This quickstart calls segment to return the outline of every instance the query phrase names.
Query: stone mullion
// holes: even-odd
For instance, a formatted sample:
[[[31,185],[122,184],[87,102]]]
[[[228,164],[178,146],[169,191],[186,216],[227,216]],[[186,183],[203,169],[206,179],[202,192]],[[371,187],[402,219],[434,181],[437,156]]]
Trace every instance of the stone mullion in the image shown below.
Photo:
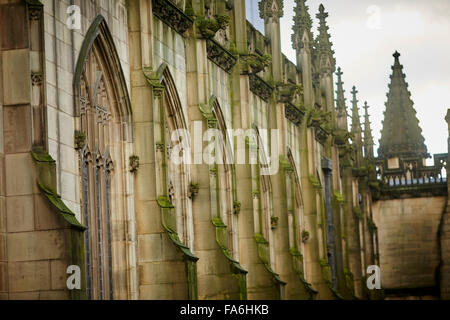
[[[109,213],[109,201],[107,193],[108,192],[106,166],[107,159],[104,150],[101,155],[101,161],[98,168],[99,172],[98,182],[99,186],[100,210],[99,214],[101,219],[100,229],[99,232],[102,236],[102,240],[101,247],[102,245],[103,273],[103,299],[107,300],[112,298],[112,292],[113,288],[110,286],[111,282],[111,267],[112,269],[110,251],[111,244],[110,240],[109,227],[110,218]],[[105,125],[102,120],[99,124],[100,130],[103,134]],[[102,141],[101,149],[105,149],[105,141]]]
[[[91,189],[87,197],[89,197],[88,204],[88,215],[89,219],[88,224],[90,240],[91,245],[91,299],[99,299],[100,295],[98,291],[100,287],[100,279],[99,275],[100,271],[99,266],[99,261],[100,257],[98,244],[99,240],[98,237],[99,235],[97,231],[99,228],[97,214],[97,205],[96,192],[91,192]],[[95,106],[89,103],[86,113],[86,143],[92,153],[92,159],[89,163],[88,171],[88,185],[96,189],[96,166],[95,162],[96,152],[96,131]]]
[[[83,213],[82,221],[87,227],[89,224],[89,171],[90,154],[86,150],[86,145],[81,151],[80,149],[81,161],[82,197],[83,201],[81,209]],[[91,241],[90,239],[91,235],[89,228],[85,232],[84,238],[85,240],[85,252],[86,280],[86,284],[87,298],[91,300],[92,278],[92,274],[91,270],[92,260],[91,256],[92,250],[90,245]]]
[[[98,240],[95,244],[98,248],[99,277],[99,281],[100,299],[105,299],[105,275],[104,277],[105,267],[104,261],[105,259],[105,255],[103,251],[104,247],[104,233],[103,235],[104,227],[104,222],[103,205],[102,180],[102,164],[103,160],[100,155],[97,154],[96,164],[95,169],[95,184],[94,184],[96,191],[95,193],[96,197],[96,208],[95,212],[96,218],[96,233]]]
[[[105,188],[104,193],[105,201],[105,220],[106,224],[105,229],[107,242],[106,242],[108,253],[108,289],[109,299],[114,299],[112,271],[113,266],[112,259],[112,248],[111,211],[111,186],[112,166],[113,166],[111,158],[106,158],[104,165],[104,174],[105,178],[104,180]]]
[[[87,225],[90,231],[89,236],[90,236],[91,250],[91,299],[99,299],[99,295],[97,291],[99,287],[99,272],[98,265],[99,267],[98,259],[99,261],[98,245],[97,247],[98,239],[98,235],[96,231],[98,229],[97,225],[96,212],[96,205],[95,192],[89,192],[88,211],[88,216],[89,220]],[[88,173],[88,186],[95,186],[95,164],[93,164],[93,161],[90,161]]]

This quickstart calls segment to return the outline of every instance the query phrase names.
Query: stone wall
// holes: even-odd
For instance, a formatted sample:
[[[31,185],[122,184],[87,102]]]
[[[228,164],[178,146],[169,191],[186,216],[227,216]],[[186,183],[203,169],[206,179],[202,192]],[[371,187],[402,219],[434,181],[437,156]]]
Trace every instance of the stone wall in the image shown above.
[[[446,202],[445,197],[431,197],[429,198],[415,198],[386,200],[374,202],[372,210],[374,221],[378,228],[378,235],[382,285],[387,291],[401,289],[438,287],[439,285],[436,281],[440,256],[438,240],[438,229]]]
[[[44,26],[42,20],[43,10],[41,6],[32,6],[22,1],[0,1],[0,37],[2,41],[0,47],[0,100],[2,119],[0,134],[1,138],[0,160],[0,297],[8,299],[66,299],[71,296],[65,285],[66,269],[73,260],[71,247],[72,241],[70,226],[63,218],[58,209],[50,204],[38,182],[53,195],[56,187],[56,174],[53,161],[41,158],[42,162],[36,160],[41,156],[31,152],[46,145],[44,129],[43,108],[44,94],[42,88],[44,76],[42,31]]]

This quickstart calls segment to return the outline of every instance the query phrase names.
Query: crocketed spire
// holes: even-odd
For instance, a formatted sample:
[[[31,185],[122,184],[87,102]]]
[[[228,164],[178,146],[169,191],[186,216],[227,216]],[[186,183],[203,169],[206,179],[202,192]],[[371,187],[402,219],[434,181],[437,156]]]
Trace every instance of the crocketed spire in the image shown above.
[[[358,102],[356,95],[358,92],[355,86],[353,86],[352,89],[352,119],[351,132],[355,135],[354,142],[357,144],[361,145],[362,143],[362,131],[359,113]]]
[[[343,87],[344,81],[343,83],[342,78],[343,72],[342,72],[340,67],[338,67],[336,72],[337,80],[336,87],[337,85],[336,96],[336,105],[338,113],[338,116],[348,116],[347,112],[346,99],[344,95],[345,93],[345,89],[344,91]]]
[[[366,101],[364,104],[365,113],[364,118],[365,118],[364,125],[364,144],[365,156],[368,158],[373,158],[374,156],[373,148],[374,144],[371,127],[371,123],[369,119],[369,115],[368,111],[369,107]]]
[[[406,157],[428,157],[427,149],[416,114],[406,80],[403,71],[403,67],[399,61],[400,54],[396,51],[393,55],[395,59],[394,65],[392,67],[393,72],[390,77],[391,81],[389,88],[388,99],[386,105],[385,116],[381,133],[380,146],[378,150],[378,154],[380,158]]]
[[[328,17],[328,13],[325,10],[323,5],[321,4],[319,8],[319,12],[316,16],[319,20],[319,25],[318,29],[319,33],[317,39],[317,52],[320,59],[320,64],[322,68],[324,67],[323,62],[323,57],[329,57],[331,65],[330,67],[334,70],[335,65],[334,52],[332,49],[332,43],[330,40],[330,34],[328,33],[329,27],[327,26],[326,19]]]

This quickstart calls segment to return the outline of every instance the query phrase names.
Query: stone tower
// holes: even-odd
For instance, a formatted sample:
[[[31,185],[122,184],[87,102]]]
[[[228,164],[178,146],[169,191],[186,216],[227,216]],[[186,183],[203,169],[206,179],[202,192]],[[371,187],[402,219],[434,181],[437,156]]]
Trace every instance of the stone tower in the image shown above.
[[[428,299],[440,297],[440,291],[444,293],[442,281],[436,276],[442,268],[444,257],[440,249],[439,236],[446,205],[447,183],[443,173],[447,159],[447,154],[434,154],[434,165],[428,167],[424,161],[429,156],[427,151],[408,87],[399,58],[400,54],[396,51],[393,55],[395,60],[392,70],[391,81],[387,98],[386,108],[377,159],[373,163],[376,167],[377,182],[370,183],[374,202],[371,209],[379,232],[379,245],[382,285],[388,298]],[[365,137],[366,149],[370,144],[370,138]],[[367,114],[365,123],[369,124]]]

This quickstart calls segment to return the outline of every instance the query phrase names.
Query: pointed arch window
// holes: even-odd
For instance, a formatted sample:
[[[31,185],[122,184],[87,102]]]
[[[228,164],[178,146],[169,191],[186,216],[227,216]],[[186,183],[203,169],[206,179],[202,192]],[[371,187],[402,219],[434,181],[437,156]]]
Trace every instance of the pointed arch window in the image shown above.
[[[289,245],[292,252],[301,254],[297,265],[298,271],[302,273],[305,277],[305,263],[304,259],[305,255],[304,244],[309,238],[309,232],[305,229],[304,214],[303,200],[299,176],[293,155],[291,150],[288,146],[287,153],[287,159],[289,163],[289,167],[285,169],[286,173],[286,192],[288,208]]]
[[[252,153],[257,152],[257,158],[259,163],[256,165],[252,165],[252,175],[257,178],[256,186],[256,190],[259,190],[259,208],[257,216],[255,218],[256,226],[255,226],[257,233],[260,233],[269,243],[269,261],[272,268],[274,268],[275,254],[274,241],[272,231],[276,226],[278,222],[278,217],[275,216],[273,211],[272,192],[272,187],[269,175],[262,174],[262,171],[268,167],[267,153],[264,147],[264,143],[257,126],[253,125],[255,144],[253,147],[257,149],[250,152]]]
[[[214,118],[215,126],[219,133],[219,140],[217,151],[221,159],[218,159],[217,166],[217,186],[220,209],[219,211],[221,220],[227,225],[228,235],[228,242],[227,247],[235,260],[239,260],[238,241],[238,235],[237,230],[238,226],[237,215],[236,215],[239,205],[237,198],[236,190],[233,186],[235,185],[235,177],[234,156],[231,148],[232,146],[228,133],[224,116],[222,110],[216,97],[211,98],[213,101],[211,111]]]
[[[189,197],[190,171],[189,167],[190,147],[189,136],[187,130],[187,125],[183,109],[174,80],[167,65],[164,64],[159,68],[161,76],[161,83],[165,88],[163,96],[163,107],[161,111],[162,134],[166,152],[165,157],[166,166],[164,171],[165,189],[161,194],[167,194],[171,203],[174,205],[176,220],[176,231],[181,242],[192,248],[193,246],[193,232],[192,201]]]
[[[129,100],[123,75],[114,45],[103,17],[99,16],[94,22],[88,32],[80,53],[75,74],[74,86],[76,99],[76,110],[78,132],[76,136],[80,157],[81,193],[82,223],[88,227],[85,233],[85,265],[87,298],[92,299],[114,299],[113,271],[114,267],[113,250],[114,242],[112,230],[112,213],[124,212],[125,176],[124,168],[125,148],[125,143],[129,134],[131,114]]]

